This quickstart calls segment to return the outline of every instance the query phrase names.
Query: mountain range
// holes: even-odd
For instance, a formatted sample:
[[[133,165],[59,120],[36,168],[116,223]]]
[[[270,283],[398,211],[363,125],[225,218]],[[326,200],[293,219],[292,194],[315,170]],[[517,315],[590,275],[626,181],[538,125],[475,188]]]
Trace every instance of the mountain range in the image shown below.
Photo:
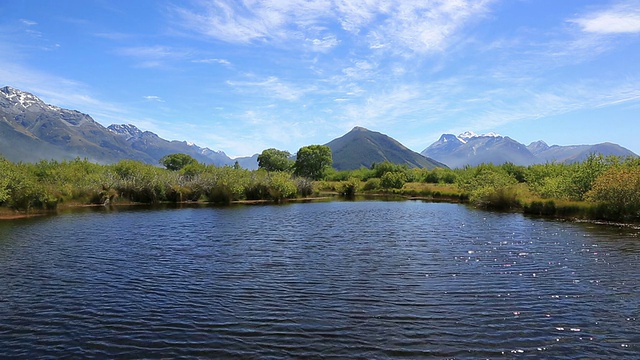
[[[47,104],[32,94],[7,86],[0,89],[0,155],[11,161],[36,162],[42,160],[69,160],[77,157],[104,164],[130,159],[157,165],[163,156],[175,153],[186,153],[202,163],[220,166],[237,164],[248,169],[258,169],[257,155],[232,159],[223,152],[200,147],[185,141],[168,141],[149,131],[143,131],[130,124],[116,124],[105,127],[93,120],[89,115]],[[593,145],[559,146],[549,146],[541,140],[526,146],[508,137],[492,133],[480,135],[469,132],[459,135],[445,134],[419,154],[409,149],[389,136],[360,127],[355,127],[348,133],[327,143],[332,151],[334,168],[338,170],[351,170],[386,161],[399,164],[405,164],[411,168],[459,167],[484,163],[500,164],[506,162],[522,165],[550,162],[574,162],[583,160],[591,153],[624,156],[638,156],[617,144],[605,143]]]
[[[32,94],[6,86],[0,89],[0,155],[12,161],[36,162],[42,160],[69,160],[77,157],[100,163],[113,163],[123,159],[131,159],[157,165],[163,156],[174,153],[185,153],[204,163],[218,166],[239,164],[248,168],[257,168],[257,154],[251,157],[231,159],[223,151],[216,151],[183,141],[168,141],[149,131],[142,131],[132,125],[111,125],[106,128],[87,115],[74,110],[69,110],[46,104],[40,99]]]
[[[430,157],[447,165],[452,168],[458,168],[467,165],[474,166],[484,163],[502,164],[508,162],[526,166],[534,164],[551,162],[570,163],[582,161],[592,154],[612,155],[625,157],[629,156],[638,157],[635,153],[619,145],[607,142],[594,145],[550,146],[543,141],[537,141],[526,146],[508,137],[493,133],[479,135],[472,132],[466,132],[457,136],[450,134],[444,134],[435,142],[421,152],[422,155]]]

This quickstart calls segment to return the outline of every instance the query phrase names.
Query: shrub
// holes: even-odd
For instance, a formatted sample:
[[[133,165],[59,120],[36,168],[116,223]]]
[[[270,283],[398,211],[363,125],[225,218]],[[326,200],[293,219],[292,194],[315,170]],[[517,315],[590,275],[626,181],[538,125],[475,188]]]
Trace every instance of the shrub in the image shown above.
[[[585,196],[589,201],[605,203],[606,207],[605,213],[614,218],[618,218],[625,214],[629,217],[640,218],[640,166],[627,166],[625,167],[617,166],[611,168],[604,172],[595,180],[591,189]]]
[[[339,193],[344,196],[350,198],[354,197],[356,193],[359,189],[361,185],[361,181],[359,179],[355,178],[351,178],[346,181],[343,181],[339,184],[338,189]]]
[[[401,189],[404,185],[406,181],[406,177],[404,173],[398,172],[387,172],[382,175],[380,184],[382,188],[393,189]]]
[[[368,180],[367,180],[363,187],[364,192],[365,191],[368,191],[377,190],[381,188],[381,180],[378,178],[372,178]]]
[[[281,201],[282,199],[295,197],[298,189],[296,182],[292,181],[289,173],[281,172],[273,172],[269,174],[268,191],[270,198],[277,201]]]
[[[313,183],[309,180],[305,178],[296,178],[295,181],[297,188],[297,192],[300,196],[305,197],[309,196],[314,193],[313,187]]]

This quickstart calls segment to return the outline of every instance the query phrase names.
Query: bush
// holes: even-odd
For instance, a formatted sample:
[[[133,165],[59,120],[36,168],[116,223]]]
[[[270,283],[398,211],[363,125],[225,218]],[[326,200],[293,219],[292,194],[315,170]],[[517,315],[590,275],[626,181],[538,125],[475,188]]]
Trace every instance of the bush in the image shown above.
[[[339,193],[344,196],[349,198],[353,198],[359,189],[361,185],[361,181],[359,179],[355,178],[351,178],[346,181],[342,181],[339,185],[338,188]]]
[[[504,210],[508,210],[517,208],[521,205],[517,199],[517,191],[512,187],[504,187],[498,188],[486,187],[475,191],[471,200],[478,207],[487,209]]]
[[[393,189],[401,189],[404,185],[406,181],[406,177],[404,173],[396,172],[387,172],[382,176],[380,180],[380,184],[382,188]]]
[[[545,202],[539,201],[533,201],[529,204],[524,206],[524,212],[527,214],[538,215],[551,216],[556,214],[556,206],[554,201],[549,200]]]
[[[363,187],[364,192],[365,191],[368,191],[377,190],[381,188],[381,180],[378,178],[372,178],[368,180],[367,180]]]
[[[269,174],[269,182],[267,187],[270,198],[277,201],[281,201],[282,199],[295,197],[298,190],[297,183],[292,180],[289,173],[281,172],[273,172]]]
[[[305,178],[296,178],[295,181],[297,188],[297,192],[300,196],[305,197],[309,196],[314,193],[313,187],[313,183],[309,180]]]
[[[640,218],[640,166],[617,166],[609,169],[604,172],[595,180],[591,189],[587,192],[586,197],[589,201],[604,203],[607,207],[605,212],[610,217],[616,219],[620,218],[624,214],[631,218]]]

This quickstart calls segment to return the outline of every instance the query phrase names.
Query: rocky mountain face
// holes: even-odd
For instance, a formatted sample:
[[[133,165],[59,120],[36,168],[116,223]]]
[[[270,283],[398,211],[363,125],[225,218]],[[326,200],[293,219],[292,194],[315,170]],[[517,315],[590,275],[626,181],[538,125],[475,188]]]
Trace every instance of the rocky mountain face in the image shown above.
[[[368,168],[374,163],[380,163],[386,161],[398,164],[405,164],[412,168],[425,168],[432,169],[436,167],[446,167],[445,165],[412,151],[397,141],[386,135],[360,127],[356,127],[343,136],[333,140],[325,145],[332,149],[333,163],[333,167],[338,170],[353,170],[364,166]]]
[[[64,109],[46,104],[34,95],[9,87],[0,88],[0,154],[13,161],[37,161],[43,159],[71,159],[76,157],[87,158],[92,161],[102,163],[110,163],[126,158],[147,162],[155,160],[148,155],[130,148],[125,140],[114,134],[85,114],[76,111]]]
[[[638,156],[629,150],[618,145],[610,143],[592,145],[560,146],[556,145],[550,146],[543,141],[534,142],[526,146],[508,137],[493,133],[478,135],[471,132],[466,132],[458,136],[447,134],[442,135],[439,139],[420,153],[442,162],[453,168],[459,168],[468,165],[474,166],[484,163],[502,164],[508,162],[525,166],[540,163],[553,162],[570,163],[584,160],[591,154],[596,154],[622,156]]]
[[[251,169],[257,168],[257,156],[235,159],[231,159],[223,151],[215,151],[182,141],[168,141],[149,131],[143,131],[130,124],[112,125],[107,128],[96,122],[88,115],[73,110],[69,110],[46,104],[35,95],[6,86],[0,89],[0,155],[12,161],[20,161],[33,162],[43,160],[69,160],[77,157],[100,163],[113,163],[123,159],[132,159],[156,165],[163,156],[174,153],[187,153],[201,162],[218,166],[232,165],[237,161],[242,166]]]
[[[109,126],[107,129],[114,134],[122,138],[134,149],[149,155],[155,159],[160,159],[167,154],[182,153],[187,154],[191,156],[201,163],[212,164],[217,166],[221,166],[233,164],[233,162],[223,151],[214,151],[207,148],[201,148],[194,144],[183,141],[169,141],[161,138],[153,132],[146,131],[142,131],[135,126],[130,124],[114,125]]]

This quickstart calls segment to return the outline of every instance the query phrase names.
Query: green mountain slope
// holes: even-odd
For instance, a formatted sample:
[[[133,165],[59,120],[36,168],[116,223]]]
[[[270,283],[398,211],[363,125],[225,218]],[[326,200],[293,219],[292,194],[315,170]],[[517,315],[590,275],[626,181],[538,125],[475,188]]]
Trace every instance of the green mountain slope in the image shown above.
[[[333,161],[333,167],[337,170],[353,170],[361,167],[365,167],[369,168],[373,163],[380,163],[386,161],[397,164],[405,164],[412,168],[425,168],[432,169],[438,167],[442,167],[446,168],[446,165],[429,158],[423,156],[409,149],[389,136],[360,127],[356,127],[343,136],[333,140],[325,145],[330,147],[332,151]]]

